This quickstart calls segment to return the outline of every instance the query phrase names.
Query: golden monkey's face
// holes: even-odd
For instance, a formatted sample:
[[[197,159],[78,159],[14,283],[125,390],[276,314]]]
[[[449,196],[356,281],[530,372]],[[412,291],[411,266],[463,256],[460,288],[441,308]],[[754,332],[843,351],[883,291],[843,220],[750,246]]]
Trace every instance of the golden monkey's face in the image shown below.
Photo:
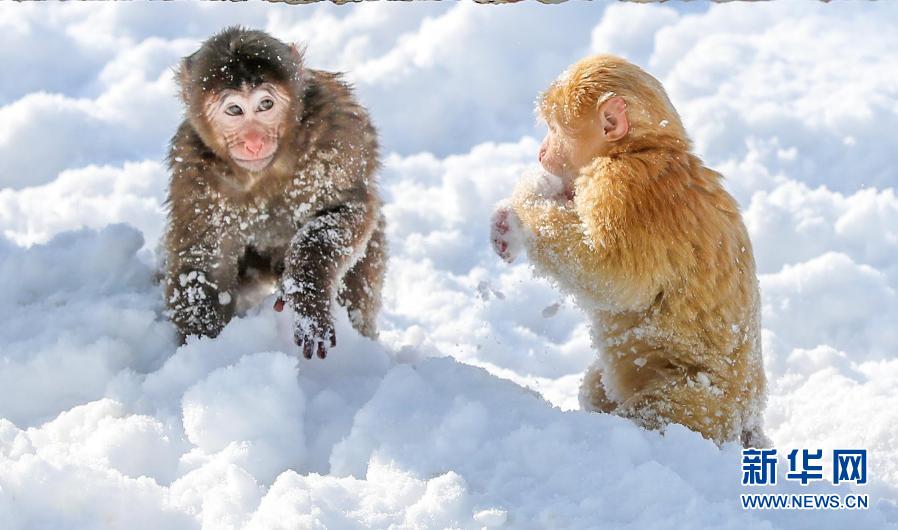
[[[538,157],[541,164],[546,171],[567,181],[574,179],[582,168],[590,163],[595,157],[600,147],[601,138],[594,135],[587,135],[582,138],[575,138],[567,135],[553,124],[549,124],[549,129],[540,147]]]
[[[572,142],[559,132],[553,124],[549,124],[549,129],[540,147],[538,155],[539,162],[547,172],[562,178],[570,178],[577,173],[578,168],[574,167],[572,160],[572,155],[573,147]]]
[[[587,119],[577,127],[578,131],[575,136],[566,132],[560,127],[549,119],[547,134],[539,150],[539,160],[545,170],[567,182],[575,178],[581,170],[598,157],[606,155],[615,143],[626,137],[629,131],[629,121],[626,114],[627,106],[623,99],[615,96],[602,104],[596,116]]]

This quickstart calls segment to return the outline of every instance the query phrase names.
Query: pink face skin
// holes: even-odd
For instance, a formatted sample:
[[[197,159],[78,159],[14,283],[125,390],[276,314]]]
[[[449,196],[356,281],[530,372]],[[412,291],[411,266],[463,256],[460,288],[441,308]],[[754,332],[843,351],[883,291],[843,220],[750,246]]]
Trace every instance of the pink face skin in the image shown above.
[[[236,165],[250,172],[262,171],[270,165],[277,151],[281,131],[289,105],[289,99],[283,90],[272,84],[263,84],[251,90],[227,90],[209,100],[206,107],[206,116],[220,140],[226,147],[231,158]]]
[[[538,157],[541,164],[546,171],[562,179],[567,189],[571,189],[573,181],[578,175],[581,169],[592,162],[597,157],[606,154],[615,142],[625,137],[629,131],[629,121],[626,114],[627,106],[622,98],[616,96],[603,103],[599,109],[598,116],[580,133],[578,138],[570,138],[553,123],[549,122],[547,134],[540,147]]]
[[[539,162],[547,172],[566,180],[574,177],[579,168],[573,167],[572,160],[572,142],[566,140],[563,135],[558,132],[553,124],[549,124],[549,129],[540,147],[538,155]]]

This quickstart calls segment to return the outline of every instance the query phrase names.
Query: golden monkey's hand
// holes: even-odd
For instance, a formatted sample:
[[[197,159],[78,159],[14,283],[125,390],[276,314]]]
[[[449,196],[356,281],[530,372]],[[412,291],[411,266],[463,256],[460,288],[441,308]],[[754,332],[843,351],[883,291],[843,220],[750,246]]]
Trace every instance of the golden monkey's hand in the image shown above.
[[[520,253],[523,247],[523,234],[521,224],[509,201],[505,200],[497,204],[491,219],[491,242],[494,250],[505,262],[512,263]]]
[[[572,180],[556,176],[540,169],[532,169],[525,172],[515,190],[515,194],[524,196],[545,198],[563,202],[568,199],[569,194],[568,190],[572,189]]]

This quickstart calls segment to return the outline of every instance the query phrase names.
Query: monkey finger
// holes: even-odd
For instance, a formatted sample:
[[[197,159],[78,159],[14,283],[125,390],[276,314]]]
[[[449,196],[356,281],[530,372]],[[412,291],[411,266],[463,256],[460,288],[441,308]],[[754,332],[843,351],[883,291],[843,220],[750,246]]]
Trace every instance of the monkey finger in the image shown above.
[[[492,243],[494,250],[499,257],[505,261],[509,261],[510,257],[508,250],[509,250],[509,245],[507,241],[503,239],[493,239]]]
[[[508,229],[509,225],[508,222],[509,212],[506,208],[502,208],[495,211],[493,217],[494,226],[503,231]]]
[[[303,356],[307,359],[311,359],[312,357],[312,341],[306,339],[303,343]]]
[[[326,358],[327,352],[324,342],[320,342],[318,343],[317,354],[318,358],[322,359]]]
[[[506,248],[503,251],[499,253],[500,258],[504,261],[509,264],[514,262],[516,256],[509,252],[506,244]]]
[[[278,298],[275,302],[273,307],[276,312],[282,312],[284,308],[285,304],[284,300],[282,298]]]
[[[335,332],[332,331],[330,334],[330,343],[331,347],[336,347],[337,342],[336,341],[336,337]]]

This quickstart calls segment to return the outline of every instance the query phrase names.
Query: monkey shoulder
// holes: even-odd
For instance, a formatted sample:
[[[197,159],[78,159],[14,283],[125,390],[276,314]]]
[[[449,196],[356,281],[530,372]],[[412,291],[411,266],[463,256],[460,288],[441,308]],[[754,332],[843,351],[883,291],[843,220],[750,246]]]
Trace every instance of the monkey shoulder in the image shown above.
[[[171,141],[167,161],[170,171],[170,179],[172,186],[176,188],[176,183],[182,183],[191,188],[196,188],[207,180],[215,180],[208,177],[213,174],[228,170],[228,165],[217,156],[206,144],[187,119],[178,128]]]
[[[185,121],[177,130],[172,140],[167,162],[170,170],[168,193],[165,203],[169,219],[168,228],[170,232],[174,230],[185,234],[211,232],[209,229],[224,222],[224,200],[218,188],[217,174],[228,170],[227,165],[218,159],[205,145],[191,125]]]
[[[207,146],[189,120],[185,119],[178,127],[170,142],[169,155],[169,164],[171,165],[200,160],[212,153],[211,149]]]
[[[307,113],[321,112],[332,106],[336,108],[356,106],[360,106],[355,98],[352,87],[344,79],[341,73],[309,69],[306,72],[303,97]]]
[[[342,74],[320,70],[308,70],[305,87],[302,123],[312,130],[315,139],[321,148],[332,146],[347,150],[357,151],[356,156],[364,156],[375,159],[379,157],[377,135],[368,112],[355,96],[353,88],[344,80]]]
[[[671,255],[671,249],[690,248],[692,234],[703,231],[701,224],[704,220],[705,197],[696,197],[695,191],[690,189],[690,172],[697,170],[686,153],[641,152],[631,154],[600,158],[592,165],[589,172],[578,179],[575,198],[578,214],[583,220],[587,232],[594,240],[602,242],[602,249],[612,255],[618,255],[627,261],[642,256],[654,256],[661,262],[669,261],[664,257]]]
[[[367,111],[356,100],[349,85],[344,82],[340,74],[319,70],[307,70],[303,98],[303,109],[297,134],[294,140],[296,152],[300,153],[295,172],[286,176],[286,199],[300,208],[314,212],[360,197],[376,194],[375,172],[380,168],[379,152],[376,131],[371,124]]]

